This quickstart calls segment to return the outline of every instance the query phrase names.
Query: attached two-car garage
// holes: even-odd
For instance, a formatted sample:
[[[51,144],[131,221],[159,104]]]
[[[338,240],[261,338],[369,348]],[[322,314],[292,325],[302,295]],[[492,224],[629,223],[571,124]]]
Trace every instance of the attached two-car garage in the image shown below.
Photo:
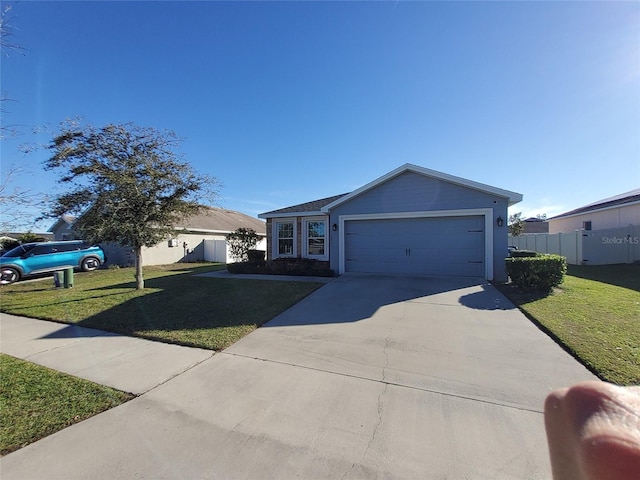
[[[506,280],[504,259],[507,254],[507,225],[508,207],[522,200],[521,194],[410,164],[406,164],[349,193],[312,201],[268,212],[259,216],[266,219],[269,245],[267,262],[282,257],[304,257],[328,263],[327,267],[339,274],[350,272],[416,275],[441,275],[479,277],[488,280]],[[309,231],[309,225],[324,224],[324,237],[320,254],[312,254],[308,246],[313,241],[317,242],[317,231]],[[293,225],[282,236],[277,226],[282,223]],[[293,243],[293,249],[279,249],[284,242]]]
[[[349,272],[402,274],[470,276],[486,277],[486,252],[485,217],[481,215],[460,215],[410,218],[353,218],[344,220],[344,271]]]

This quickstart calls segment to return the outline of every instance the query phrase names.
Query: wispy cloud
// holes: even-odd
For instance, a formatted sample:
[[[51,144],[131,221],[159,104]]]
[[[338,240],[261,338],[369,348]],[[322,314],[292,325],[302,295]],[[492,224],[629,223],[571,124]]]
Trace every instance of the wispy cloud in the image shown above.
[[[509,214],[512,214],[522,212],[523,218],[535,217],[539,215],[545,215],[549,218],[563,213],[571,209],[567,205],[556,202],[548,198],[542,198],[537,201],[528,202],[526,201],[521,202],[509,208]]]

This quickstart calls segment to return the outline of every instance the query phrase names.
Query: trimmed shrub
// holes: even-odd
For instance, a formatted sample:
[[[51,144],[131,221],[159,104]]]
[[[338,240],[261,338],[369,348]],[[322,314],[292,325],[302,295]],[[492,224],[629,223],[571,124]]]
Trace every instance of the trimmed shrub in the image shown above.
[[[537,252],[528,250],[514,250],[510,252],[510,257],[515,258],[537,257],[539,255]]]
[[[312,259],[296,258],[281,258],[269,262],[268,264],[253,264],[249,262],[242,262],[227,264],[227,272],[235,274],[261,274],[284,275],[309,276],[323,276],[325,277],[334,276],[334,272],[328,266],[328,262],[324,262]]]
[[[248,250],[247,253],[248,263],[255,265],[266,265],[265,256],[266,252],[263,250]]]
[[[514,257],[506,259],[506,271],[512,282],[520,289],[526,291],[539,291],[548,292],[563,282],[567,267],[566,258],[562,256],[553,254],[537,254],[537,256],[531,257]]]
[[[314,276],[334,276],[334,272],[328,267],[328,262],[325,262],[312,259],[302,258],[279,258],[268,262],[267,267],[269,273],[279,275],[291,275]]]
[[[248,262],[239,262],[227,264],[227,272],[234,274],[266,274],[268,273],[265,265],[255,265]]]

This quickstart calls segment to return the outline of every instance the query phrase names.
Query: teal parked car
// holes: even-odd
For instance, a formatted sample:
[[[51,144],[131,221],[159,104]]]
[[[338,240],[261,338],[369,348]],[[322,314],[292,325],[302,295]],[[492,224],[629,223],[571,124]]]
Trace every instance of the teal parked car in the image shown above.
[[[106,260],[103,249],[97,245],[92,245],[83,241],[62,241],[56,242],[26,243],[8,251],[0,257],[0,284],[7,284],[15,282],[28,276],[60,270],[67,268],[76,268],[86,272],[98,269]]]

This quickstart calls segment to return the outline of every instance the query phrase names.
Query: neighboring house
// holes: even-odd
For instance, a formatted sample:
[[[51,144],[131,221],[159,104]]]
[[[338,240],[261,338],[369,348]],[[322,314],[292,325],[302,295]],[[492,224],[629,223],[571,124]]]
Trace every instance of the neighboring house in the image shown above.
[[[355,272],[476,276],[491,280],[505,280],[504,259],[507,254],[507,207],[522,200],[521,194],[501,189],[410,164],[406,164],[352,192],[264,213],[258,216],[267,220],[267,259],[303,257],[326,262],[336,273]]]
[[[538,233],[549,233],[549,226],[548,222],[544,219],[539,218],[535,217],[531,217],[524,220],[524,228],[521,234]]]
[[[566,233],[578,230],[599,230],[612,228],[625,227],[629,225],[640,225],[640,188],[595,202],[548,219],[549,233]]]
[[[183,261],[211,261],[229,263],[235,261],[229,255],[226,242],[226,235],[242,227],[252,229],[263,238],[256,248],[266,250],[266,233],[265,222],[236,211],[218,208],[208,208],[201,213],[184,219],[177,223],[174,236],[155,246],[143,248],[142,256],[144,265],[157,265],[173,263]],[[107,264],[125,266],[134,264],[134,253],[132,248],[124,247],[114,244],[104,244],[104,248],[107,256]],[[66,220],[59,219],[50,230],[57,234],[59,230],[64,230]],[[73,235],[72,222],[64,233]]]
[[[75,239],[75,233],[73,230],[73,225],[76,219],[77,218],[67,215],[63,215],[56,220],[56,221],[48,231],[54,235],[54,240],[58,241],[71,240]]]

